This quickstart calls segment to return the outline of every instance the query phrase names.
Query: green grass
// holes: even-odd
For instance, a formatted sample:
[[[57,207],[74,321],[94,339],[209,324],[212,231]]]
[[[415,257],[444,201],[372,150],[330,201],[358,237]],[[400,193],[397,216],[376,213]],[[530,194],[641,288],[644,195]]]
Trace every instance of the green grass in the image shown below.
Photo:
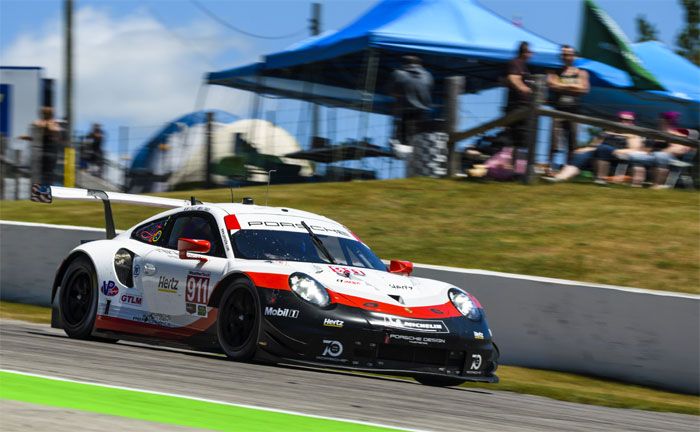
[[[541,396],[564,401],[601,406],[700,415],[700,397],[696,396],[675,393],[613,381],[568,373],[509,366],[500,366],[497,373],[501,381],[495,385],[476,383],[467,383],[462,386],[469,388],[482,388],[492,390],[501,390]]]
[[[478,183],[424,179],[405,179],[382,181],[271,186],[269,204],[276,206],[292,207],[322,214],[339,221],[354,231],[384,259],[405,259],[421,263],[473,268],[651,289],[700,293],[700,196],[697,192],[640,190],[623,187],[600,188],[587,184],[565,184],[526,186],[510,183]],[[104,223],[101,203],[56,202],[50,206],[29,202],[6,202],[0,202],[0,219],[102,227]],[[119,228],[124,229],[159,211],[153,208],[115,205],[115,219]],[[228,188],[206,191],[164,193],[164,196],[187,198],[192,194],[202,201],[228,202],[231,196]],[[265,187],[235,189],[235,197],[250,196],[264,205]]]
[[[49,324],[51,320],[51,308],[4,301],[0,301],[0,319],[11,319],[45,324]]]
[[[603,406],[700,415],[700,397],[669,392],[607,380],[567,373],[508,366],[499,366],[498,373],[501,381],[497,384],[466,383],[462,386],[469,388],[480,388],[536,395],[564,401]],[[10,318],[35,322],[50,323],[50,308],[24,305],[0,301],[0,318]]]
[[[180,397],[148,393],[132,390],[111,388],[93,384],[69,382],[0,371],[0,399],[4,399],[130,418],[166,424],[220,431],[275,431],[279,430],[304,432],[308,431],[369,432],[391,431],[398,429],[371,426],[335,420],[314,418],[305,416],[196,400]]]

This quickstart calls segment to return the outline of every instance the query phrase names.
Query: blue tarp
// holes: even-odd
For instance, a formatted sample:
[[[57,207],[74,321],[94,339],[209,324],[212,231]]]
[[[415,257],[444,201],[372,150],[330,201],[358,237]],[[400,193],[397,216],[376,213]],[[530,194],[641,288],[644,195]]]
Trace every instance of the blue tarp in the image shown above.
[[[661,42],[651,41],[631,45],[632,49],[647,70],[653,74],[667,91],[632,91],[625,88],[633,85],[630,77],[623,71],[603,64],[584,59],[580,60],[580,66],[590,71],[592,91],[582,99],[584,112],[596,115],[613,116],[620,111],[634,111],[640,123],[650,126],[654,126],[660,113],[667,111],[676,111],[681,113],[681,126],[697,129],[700,128],[700,68],[675,53]]]
[[[206,123],[207,112],[214,112],[214,121],[220,123],[229,123],[238,120],[237,116],[221,110],[206,110],[193,112],[180,117],[172,121],[155,133],[138,151],[134,157],[130,170],[142,170],[149,169],[153,158],[160,145],[166,143],[170,135],[181,132],[183,126],[190,127],[200,124]]]
[[[529,42],[535,54],[531,61],[533,71],[539,72],[559,66],[559,45],[515,25],[480,5],[476,0],[383,0],[345,28],[301,41],[280,52],[266,56],[262,62],[208,74],[208,83],[337,106],[359,107],[362,94],[359,88],[363,82],[368,50],[375,50],[379,56],[377,83],[374,93],[373,112],[389,113],[391,99],[388,95],[389,74],[398,66],[401,54],[412,53],[420,55],[436,79],[436,88],[440,88],[442,77],[463,74],[466,78],[466,92],[474,92],[502,85],[499,80],[505,73],[505,62],[514,57],[517,43],[524,40]],[[698,68],[656,41],[632,45],[633,49],[644,65],[668,91],[631,91],[632,82],[627,72],[592,60],[582,59],[576,64],[590,72],[592,92],[582,100],[584,113],[612,118],[618,111],[633,110],[646,125],[653,125],[659,112],[672,110],[681,112],[685,126],[697,128],[700,121],[698,113]]]

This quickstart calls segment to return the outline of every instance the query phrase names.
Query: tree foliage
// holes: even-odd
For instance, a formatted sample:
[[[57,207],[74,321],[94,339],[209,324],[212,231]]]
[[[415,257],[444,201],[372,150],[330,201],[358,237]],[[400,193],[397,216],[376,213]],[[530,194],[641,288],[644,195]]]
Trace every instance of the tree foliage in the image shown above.
[[[677,48],[676,52],[680,55],[686,58],[695,64],[700,66],[700,0],[679,0],[685,11],[685,26],[678,35],[676,41]]]
[[[640,14],[636,17],[637,33],[637,42],[643,42],[647,41],[658,40],[658,30],[655,25],[648,21],[645,16]]]

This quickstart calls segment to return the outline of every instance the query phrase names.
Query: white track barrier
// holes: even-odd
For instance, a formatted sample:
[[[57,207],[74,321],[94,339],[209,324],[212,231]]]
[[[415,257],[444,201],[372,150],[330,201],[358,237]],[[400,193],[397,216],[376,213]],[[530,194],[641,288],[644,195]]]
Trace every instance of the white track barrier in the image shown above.
[[[694,295],[590,284],[562,280],[484,271],[416,264],[413,275],[445,281],[472,292],[484,306],[497,343],[501,350],[503,364],[565,371],[602,377],[692,394],[700,394],[700,296]],[[0,299],[48,306],[53,276],[63,257],[82,240],[105,238],[104,230],[78,227],[0,221]]]

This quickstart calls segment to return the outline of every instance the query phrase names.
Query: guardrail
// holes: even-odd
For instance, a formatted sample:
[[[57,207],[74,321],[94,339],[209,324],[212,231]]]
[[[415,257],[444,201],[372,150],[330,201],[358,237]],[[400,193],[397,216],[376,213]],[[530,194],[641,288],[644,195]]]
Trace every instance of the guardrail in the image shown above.
[[[700,296],[694,295],[609,286],[486,271],[416,264],[413,275],[445,281],[472,292],[486,308],[488,320],[501,351],[503,364],[573,372],[693,394],[700,394]],[[48,306],[53,276],[63,257],[82,240],[105,238],[104,230],[80,227],[0,221],[0,299]]]

